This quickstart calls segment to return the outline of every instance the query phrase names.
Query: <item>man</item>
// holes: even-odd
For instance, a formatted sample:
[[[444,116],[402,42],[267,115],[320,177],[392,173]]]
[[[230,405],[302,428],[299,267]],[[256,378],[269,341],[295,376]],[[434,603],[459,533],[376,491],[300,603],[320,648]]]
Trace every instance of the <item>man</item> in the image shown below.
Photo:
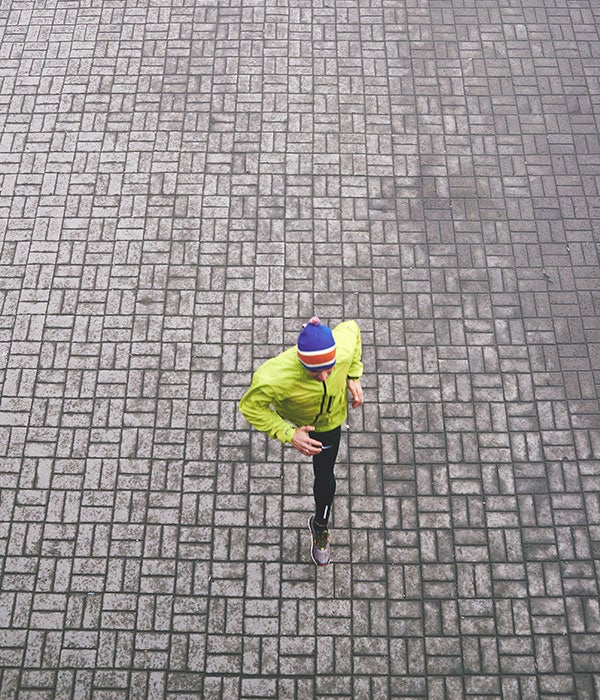
[[[353,409],[363,405],[363,392],[360,381],[363,372],[360,329],[355,321],[347,321],[339,324],[333,330],[321,323],[318,317],[312,317],[299,333],[297,345],[266,361],[255,372],[249,389],[240,402],[240,411],[254,427],[285,444],[291,444],[300,453],[313,458],[315,513],[309,517],[308,524],[311,535],[311,556],[317,566],[326,566],[330,560],[330,535],[328,531],[328,522],[336,488],[334,468],[339,446],[342,425],[347,415],[347,390],[349,390]]]

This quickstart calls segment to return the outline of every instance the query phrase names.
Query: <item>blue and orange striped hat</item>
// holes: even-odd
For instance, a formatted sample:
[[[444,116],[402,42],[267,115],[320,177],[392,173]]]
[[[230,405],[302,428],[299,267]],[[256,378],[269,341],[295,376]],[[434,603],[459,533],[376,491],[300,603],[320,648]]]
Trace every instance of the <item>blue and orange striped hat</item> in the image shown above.
[[[300,361],[306,369],[312,372],[319,372],[330,368],[334,366],[336,361],[336,344],[331,330],[328,326],[321,324],[319,318],[315,316],[304,326],[298,337],[297,349],[298,357]]]

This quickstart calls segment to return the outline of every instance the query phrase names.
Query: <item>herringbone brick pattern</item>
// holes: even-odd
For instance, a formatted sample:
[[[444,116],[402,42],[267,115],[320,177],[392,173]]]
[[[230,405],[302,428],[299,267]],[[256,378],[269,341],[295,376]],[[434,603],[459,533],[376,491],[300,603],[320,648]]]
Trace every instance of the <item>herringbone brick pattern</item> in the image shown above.
[[[4,0],[0,5],[0,693],[1,699],[257,698],[600,698],[600,135],[600,5],[594,0]],[[306,518],[312,507],[312,469],[299,455],[249,429],[236,405],[259,362],[294,343],[301,324],[315,312],[330,323],[354,317],[363,329],[366,405],[351,416],[343,438],[333,522],[332,565],[318,572],[309,558]]]

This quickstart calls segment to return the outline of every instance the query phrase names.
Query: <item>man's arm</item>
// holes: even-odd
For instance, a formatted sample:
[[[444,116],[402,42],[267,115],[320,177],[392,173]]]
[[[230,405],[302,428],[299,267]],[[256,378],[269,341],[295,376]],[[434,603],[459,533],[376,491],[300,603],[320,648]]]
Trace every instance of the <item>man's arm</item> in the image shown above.
[[[353,408],[357,408],[364,404],[364,399],[363,390],[359,379],[355,379],[347,378],[347,385],[349,392],[350,390],[351,398],[351,404]]]
[[[283,444],[292,442],[294,435],[295,428],[275,412],[272,407],[274,392],[268,387],[258,384],[253,380],[251,387],[242,398],[239,405],[240,410],[248,422],[261,432],[265,432],[269,437],[279,439]]]
[[[296,450],[305,455],[312,455],[320,453],[322,449],[322,443],[310,437],[309,432],[315,430],[314,426],[301,426],[296,428],[279,416],[271,407],[272,398],[267,389],[253,384],[249,390],[242,398],[240,402],[240,409],[245,418],[258,430],[267,434],[272,438],[278,439],[285,444],[290,443]]]
[[[347,377],[347,387],[351,396],[351,404],[353,408],[357,408],[363,404],[364,400],[364,395],[360,380],[363,374],[362,353],[362,345],[360,329],[356,321],[349,322],[350,328],[355,332],[355,342],[353,354]]]
[[[362,343],[360,329],[358,325],[355,321],[349,321],[348,326],[352,331],[354,335],[354,346],[351,364],[347,373],[348,378],[352,380],[359,380],[362,376],[363,372],[362,353]]]

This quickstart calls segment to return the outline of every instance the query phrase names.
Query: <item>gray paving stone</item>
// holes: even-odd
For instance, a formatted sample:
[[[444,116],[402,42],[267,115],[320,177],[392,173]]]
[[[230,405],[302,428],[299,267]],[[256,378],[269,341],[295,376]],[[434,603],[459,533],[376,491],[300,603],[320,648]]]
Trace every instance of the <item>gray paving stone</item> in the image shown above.
[[[12,2],[0,12],[0,696],[9,698],[599,697],[598,603],[600,411],[598,202],[599,12],[593,0],[345,2],[160,2],[147,6]],[[295,341],[299,325],[316,312],[329,322],[355,317],[363,332],[366,404],[343,435],[333,527],[334,564],[316,572],[308,557],[306,518],[312,503],[310,466],[247,427],[236,406],[255,366]]]

